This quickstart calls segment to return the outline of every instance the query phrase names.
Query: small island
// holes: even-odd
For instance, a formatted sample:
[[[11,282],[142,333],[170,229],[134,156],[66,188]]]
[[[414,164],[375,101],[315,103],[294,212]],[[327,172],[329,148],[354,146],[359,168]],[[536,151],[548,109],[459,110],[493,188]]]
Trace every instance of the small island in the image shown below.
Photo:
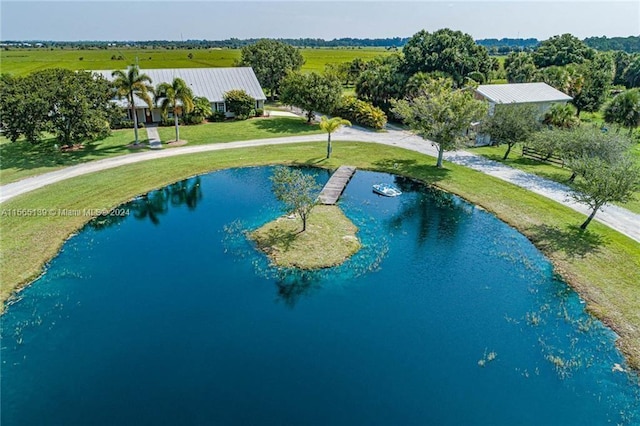
[[[258,248],[268,255],[274,265],[283,267],[296,268],[308,270],[332,267],[343,263],[361,248],[360,242],[356,235],[357,228],[344,214],[339,207],[332,205],[316,205],[313,209],[313,214],[309,215],[306,230],[302,233],[302,220],[296,215],[283,216],[265,225],[249,234],[250,238],[257,244]]]

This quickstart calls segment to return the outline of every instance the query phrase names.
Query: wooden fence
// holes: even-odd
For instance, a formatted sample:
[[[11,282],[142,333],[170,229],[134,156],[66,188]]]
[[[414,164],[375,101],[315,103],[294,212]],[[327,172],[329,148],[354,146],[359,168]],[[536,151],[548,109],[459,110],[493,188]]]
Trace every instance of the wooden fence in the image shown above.
[[[551,155],[545,152],[540,151],[526,146],[523,146],[522,156],[533,158],[537,160],[557,164],[564,168],[565,163],[563,159],[559,157],[552,154]]]

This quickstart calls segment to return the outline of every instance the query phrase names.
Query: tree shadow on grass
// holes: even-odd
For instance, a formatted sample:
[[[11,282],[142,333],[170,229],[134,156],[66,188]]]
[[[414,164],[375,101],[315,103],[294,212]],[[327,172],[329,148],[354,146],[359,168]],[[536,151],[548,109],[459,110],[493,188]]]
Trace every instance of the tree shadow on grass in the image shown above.
[[[445,179],[450,172],[450,170],[446,168],[439,168],[434,165],[427,165],[422,163],[418,163],[416,160],[402,159],[384,159],[373,163],[374,166],[381,171],[399,175],[411,177],[427,183],[432,184],[444,179]]]
[[[137,152],[141,149],[128,149],[127,144],[117,145],[103,145],[98,141],[86,143],[83,149],[72,151],[64,152],[59,149],[59,142],[54,138],[47,138],[35,144],[24,141],[10,142],[0,145],[0,156],[2,159],[2,169],[30,170],[35,168],[48,167],[70,166],[93,160],[121,155],[133,152]]]
[[[278,118],[258,119],[251,123],[255,126],[255,127],[266,132],[285,135],[289,134],[294,135],[298,135],[302,133],[312,132],[316,132],[320,129],[317,124],[308,124],[302,119],[291,117],[276,117]]]
[[[579,226],[571,225],[564,229],[558,227],[546,225],[538,225],[531,228],[532,235],[531,238],[541,249],[556,252],[561,252],[570,258],[582,258],[589,254],[598,252],[601,246],[606,245],[607,240],[600,235],[589,230],[581,230]]]
[[[260,244],[263,248],[270,248],[276,246],[280,248],[284,251],[288,251],[298,235],[301,234],[299,230],[284,229],[281,227],[275,227],[270,229],[269,229],[266,235],[263,234],[261,239]]]

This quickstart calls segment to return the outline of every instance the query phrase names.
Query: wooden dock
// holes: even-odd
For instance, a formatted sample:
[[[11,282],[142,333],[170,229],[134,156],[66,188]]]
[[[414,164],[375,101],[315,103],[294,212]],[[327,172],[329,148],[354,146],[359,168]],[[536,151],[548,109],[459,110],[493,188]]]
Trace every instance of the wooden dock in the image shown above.
[[[340,166],[334,173],[321,191],[318,197],[320,204],[329,205],[333,205],[337,202],[356,170],[356,167],[352,166]]]

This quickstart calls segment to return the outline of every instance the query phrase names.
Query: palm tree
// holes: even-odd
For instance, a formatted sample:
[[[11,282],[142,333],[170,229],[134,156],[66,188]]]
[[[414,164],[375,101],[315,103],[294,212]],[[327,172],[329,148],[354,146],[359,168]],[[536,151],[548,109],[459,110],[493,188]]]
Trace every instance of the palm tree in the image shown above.
[[[628,128],[630,136],[634,129],[640,126],[640,89],[630,89],[632,90],[627,90],[615,96],[607,105],[604,110],[604,118],[607,123],[616,123]]]
[[[135,109],[134,96],[142,100],[152,109],[153,103],[150,94],[153,94],[152,80],[147,74],[140,74],[140,68],[136,65],[132,65],[126,71],[116,70],[111,74],[114,79],[113,83],[116,89],[117,96],[121,98],[126,98],[129,105],[134,123],[135,145],[139,145],[138,130],[138,123]]]
[[[180,108],[184,113],[188,113],[192,111],[194,107],[194,96],[192,90],[190,89],[185,81],[179,78],[174,78],[173,83],[162,83],[157,87],[156,94],[156,103],[159,103],[164,117],[166,119],[169,109],[173,109],[174,118],[176,133],[176,141],[180,140],[179,137],[179,132],[178,109]]]
[[[323,116],[319,124],[320,129],[321,129],[328,133],[327,157],[325,158],[330,158],[332,150],[331,139],[331,134],[343,125],[351,126],[351,122],[347,120],[340,117],[335,117],[328,119]]]
[[[544,124],[561,128],[570,128],[579,124],[579,119],[576,115],[575,108],[572,104],[554,104],[546,113],[543,120]]]

